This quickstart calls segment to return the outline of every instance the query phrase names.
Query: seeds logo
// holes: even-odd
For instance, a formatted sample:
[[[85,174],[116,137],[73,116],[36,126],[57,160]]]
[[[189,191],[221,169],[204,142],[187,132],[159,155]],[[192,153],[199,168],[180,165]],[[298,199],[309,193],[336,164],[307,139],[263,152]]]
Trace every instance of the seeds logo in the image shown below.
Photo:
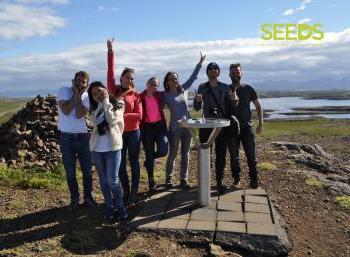
[[[324,33],[322,30],[322,24],[319,23],[312,25],[302,23],[300,24],[286,23],[288,24],[270,24],[266,23],[261,26],[261,39],[268,41],[310,41],[314,40],[321,41],[324,37]]]

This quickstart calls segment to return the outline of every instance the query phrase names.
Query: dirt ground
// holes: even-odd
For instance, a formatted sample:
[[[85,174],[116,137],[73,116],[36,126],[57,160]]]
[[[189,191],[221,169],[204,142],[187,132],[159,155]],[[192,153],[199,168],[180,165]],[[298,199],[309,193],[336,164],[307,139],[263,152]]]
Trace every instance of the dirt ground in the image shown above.
[[[68,210],[69,197],[68,192],[60,192],[43,189],[32,189],[26,190],[0,185],[0,256],[67,256],[84,255],[142,257],[153,256],[157,257],[174,256],[209,256],[208,244],[194,244],[181,242],[176,238],[166,237],[132,231],[126,224],[112,225],[105,224],[102,215],[102,207],[94,210],[82,206],[73,211]],[[334,198],[322,187],[311,186],[305,183],[307,176],[307,167],[297,165],[287,159],[286,153],[272,149],[269,144],[271,140],[267,138],[258,138],[258,162],[267,162],[275,164],[278,169],[260,172],[261,186],[270,194],[277,209],[284,219],[287,225],[287,233],[293,245],[293,249],[288,256],[346,257],[350,255],[350,211],[343,209],[334,202]],[[349,165],[350,150],[346,146],[350,146],[350,137],[340,137],[314,138],[299,136],[289,138],[283,137],[283,141],[288,141],[320,144],[325,150],[334,154],[342,159],[345,165]],[[194,149],[191,153],[190,170],[190,183],[196,185],[196,153]],[[242,165],[243,171],[242,186],[247,188],[248,184],[247,167],[242,153]],[[95,192],[98,202],[102,203],[102,197],[99,192],[97,174],[94,173]],[[225,180],[228,186],[232,184],[228,162]],[[253,256],[235,249],[229,249],[247,257]],[[141,193],[146,190],[146,185],[141,185]],[[137,210],[134,206],[130,211],[131,215]],[[176,174],[180,173],[177,165]]]

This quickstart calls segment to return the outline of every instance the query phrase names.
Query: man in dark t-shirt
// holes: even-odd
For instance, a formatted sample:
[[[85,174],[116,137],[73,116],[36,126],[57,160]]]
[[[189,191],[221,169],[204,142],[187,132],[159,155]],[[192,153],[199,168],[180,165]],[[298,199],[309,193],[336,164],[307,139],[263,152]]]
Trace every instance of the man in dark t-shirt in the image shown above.
[[[241,141],[242,143],[247,160],[249,169],[250,183],[250,187],[255,189],[258,188],[259,184],[257,173],[256,146],[255,145],[255,134],[252,125],[252,113],[250,107],[251,101],[255,105],[259,122],[255,132],[258,134],[262,132],[263,124],[263,111],[257,94],[253,87],[249,85],[239,83],[241,82],[242,72],[241,64],[230,64],[230,71],[229,75],[231,79],[232,83],[230,86],[232,92],[236,92],[239,99],[238,105],[232,109],[231,114],[234,114],[237,118],[240,124],[240,132],[239,136],[234,136],[230,138],[230,142],[228,146],[231,157],[231,169],[234,180],[234,186],[240,187],[240,175],[241,171],[239,161],[239,148]]]

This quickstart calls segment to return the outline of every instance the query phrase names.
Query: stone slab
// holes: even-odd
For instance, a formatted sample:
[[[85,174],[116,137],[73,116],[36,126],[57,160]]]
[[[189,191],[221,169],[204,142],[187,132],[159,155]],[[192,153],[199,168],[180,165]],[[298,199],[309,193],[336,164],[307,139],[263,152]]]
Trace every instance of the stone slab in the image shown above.
[[[159,222],[157,226],[157,229],[180,229],[185,230],[188,222],[189,221],[185,220],[170,218],[172,219],[164,219]]]
[[[209,231],[214,232],[216,228],[216,222],[214,221],[203,221],[191,220],[187,223],[186,230]]]
[[[220,200],[224,201],[237,202],[242,202],[242,195],[241,191],[237,192],[231,192],[220,196],[219,199]]]
[[[246,222],[259,223],[268,223],[272,224],[271,214],[259,213],[255,213],[245,212],[245,220]]]
[[[191,201],[196,201],[198,197],[198,192],[196,191],[179,191],[175,193],[174,198],[176,200],[188,201],[193,200]]]
[[[219,200],[217,204],[217,209],[219,210],[234,211],[238,212],[242,212],[242,207],[241,203],[233,202],[229,202],[221,200]]]
[[[243,212],[239,212],[225,211],[218,211],[217,220],[218,221],[230,221],[243,222],[245,221]]]
[[[164,208],[150,207],[146,208],[148,207],[142,207],[144,208],[140,209],[137,215],[137,216],[144,217],[148,217],[158,215],[163,215],[165,211],[165,209]]]
[[[166,212],[165,211],[164,218],[167,219],[171,218],[174,219],[189,220],[190,218],[190,212],[189,210],[181,209],[172,209],[174,210],[170,210]]]
[[[147,208],[156,209],[163,209],[165,210],[169,204],[170,203],[170,199],[150,199],[142,204],[141,207],[144,208],[149,209]]]
[[[246,224],[241,222],[234,222],[218,221],[217,226],[217,232],[221,232],[238,233],[246,233]]]
[[[270,214],[270,210],[269,205],[261,204],[249,203],[245,203],[245,212],[250,212],[263,213]]]
[[[198,208],[198,203],[196,201],[192,200],[184,201],[186,200],[179,200],[173,199],[169,204],[167,208],[168,210],[177,209],[181,209],[192,210],[196,208]]]
[[[262,235],[271,236],[277,236],[276,228],[275,224],[259,223],[255,223],[247,222],[247,233],[250,234]]]
[[[261,188],[257,188],[259,189],[246,189],[245,191],[245,195],[249,195],[262,196],[267,196],[267,194],[265,190]]]
[[[165,200],[173,198],[175,194],[175,192],[167,191],[163,191],[165,192],[160,192],[153,195],[151,195],[147,198],[150,199],[163,199]]]
[[[211,221],[215,222],[216,220],[217,215],[217,211],[212,209],[204,208],[200,208],[192,211],[191,215],[190,220],[203,221]]]
[[[268,198],[265,196],[257,196],[251,195],[247,195],[246,194],[244,202],[245,200],[246,204],[247,202],[251,203],[255,203],[264,204],[268,205]]]

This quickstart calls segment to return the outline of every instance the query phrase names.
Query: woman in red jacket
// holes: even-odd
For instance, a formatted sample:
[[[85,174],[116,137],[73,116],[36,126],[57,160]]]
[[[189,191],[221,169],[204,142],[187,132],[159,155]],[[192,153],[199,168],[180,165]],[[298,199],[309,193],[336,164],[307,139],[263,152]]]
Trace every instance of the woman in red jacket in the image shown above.
[[[168,152],[168,144],[167,129],[166,122],[163,110],[163,92],[160,92],[157,90],[159,86],[159,80],[155,77],[151,77],[147,82],[147,89],[141,93],[141,97],[143,108],[143,114],[141,126],[141,136],[145,152],[146,158],[144,166],[145,166],[148,174],[149,191],[155,191],[156,189],[154,178],[154,159],[166,156]]]
[[[108,57],[107,83],[109,92],[118,98],[123,99],[125,104],[124,119],[124,124],[122,156],[119,172],[120,181],[121,181],[124,193],[124,201],[132,204],[137,202],[138,191],[140,176],[139,154],[140,150],[140,143],[141,141],[139,128],[142,117],[142,105],[139,93],[136,91],[134,83],[134,70],[129,68],[124,68],[120,78],[120,85],[116,85],[114,70],[114,64],[113,39],[107,39]],[[128,151],[129,160],[131,168],[131,187],[130,189],[129,180],[126,167],[126,155]]]

